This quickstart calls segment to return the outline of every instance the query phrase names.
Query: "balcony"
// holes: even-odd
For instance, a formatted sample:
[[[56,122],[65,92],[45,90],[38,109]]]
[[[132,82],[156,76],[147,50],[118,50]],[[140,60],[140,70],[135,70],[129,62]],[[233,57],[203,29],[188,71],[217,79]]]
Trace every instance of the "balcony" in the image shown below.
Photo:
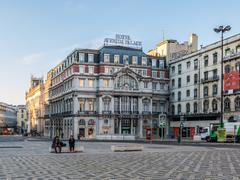
[[[219,80],[219,76],[217,75],[214,76],[209,78],[201,79],[201,83],[205,84],[203,83],[205,83],[217,81]]]
[[[131,114],[131,111],[121,111],[121,114]]]
[[[102,111],[102,114],[105,115],[110,115],[111,113],[111,111]]]
[[[151,111],[142,111],[142,114],[145,115],[150,115],[151,113]]]
[[[78,111],[78,114],[81,115],[94,115],[98,113],[95,111]]]
[[[132,111],[132,114],[139,114],[139,111]]]
[[[223,60],[225,62],[233,59],[236,58],[240,57],[240,52],[233,52],[229,55],[224,57]]]
[[[94,115],[98,113],[95,111],[85,111],[85,114]]]

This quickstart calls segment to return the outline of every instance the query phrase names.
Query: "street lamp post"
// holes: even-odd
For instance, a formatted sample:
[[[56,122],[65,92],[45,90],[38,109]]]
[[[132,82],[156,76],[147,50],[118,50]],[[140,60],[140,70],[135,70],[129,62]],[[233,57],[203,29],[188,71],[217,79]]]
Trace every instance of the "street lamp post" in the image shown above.
[[[226,32],[231,30],[231,28],[228,24],[228,26],[219,26],[218,28],[214,28],[214,31],[217,33],[221,33],[221,112],[220,123],[220,127],[223,128],[223,80],[224,76],[222,75],[224,75],[223,70],[223,34]]]

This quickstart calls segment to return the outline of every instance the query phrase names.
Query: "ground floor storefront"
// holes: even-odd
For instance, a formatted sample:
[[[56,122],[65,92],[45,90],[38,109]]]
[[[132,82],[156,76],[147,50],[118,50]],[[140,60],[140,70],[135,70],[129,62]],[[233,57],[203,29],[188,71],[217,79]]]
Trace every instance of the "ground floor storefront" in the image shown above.
[[[133,136],[137,138],[150,138],[159,139],[163,137],[168,137],[168,130],[167,126],[162,127],[159,122],[157,118],[152,118],[148,116],[136,117],[128,117],[116,116],[110,117],[102,116],[96,117],[98,116],[80,116],[78,117],[62,117],[46,119],[45,124],[45,128],[44,135],[52,138],[58,136],[64,139],[68,139],[73,134],[75,139],[95,139],[97,135],[129,135]]]

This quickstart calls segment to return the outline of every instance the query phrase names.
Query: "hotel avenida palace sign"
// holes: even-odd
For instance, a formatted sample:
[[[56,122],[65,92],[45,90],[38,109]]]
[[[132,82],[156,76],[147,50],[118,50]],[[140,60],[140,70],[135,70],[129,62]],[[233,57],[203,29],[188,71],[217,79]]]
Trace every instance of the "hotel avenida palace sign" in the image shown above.
[[[128,35],[116,34],[115,39],[111,38],[105,38],[104,41],[104,46],[123,46],[130,47],[138,49],[142,49],[142,42],[138,41],[135,41],[131,40],[130,36]]]

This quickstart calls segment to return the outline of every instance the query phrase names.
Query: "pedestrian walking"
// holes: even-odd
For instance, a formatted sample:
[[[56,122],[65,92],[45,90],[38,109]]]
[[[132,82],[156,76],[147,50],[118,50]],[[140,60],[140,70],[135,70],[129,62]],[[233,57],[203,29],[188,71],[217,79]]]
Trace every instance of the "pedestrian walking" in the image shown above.
[[[69,139],[69,144],[70,152],[74,152],[75,144],[75,140],[72,134]]]

